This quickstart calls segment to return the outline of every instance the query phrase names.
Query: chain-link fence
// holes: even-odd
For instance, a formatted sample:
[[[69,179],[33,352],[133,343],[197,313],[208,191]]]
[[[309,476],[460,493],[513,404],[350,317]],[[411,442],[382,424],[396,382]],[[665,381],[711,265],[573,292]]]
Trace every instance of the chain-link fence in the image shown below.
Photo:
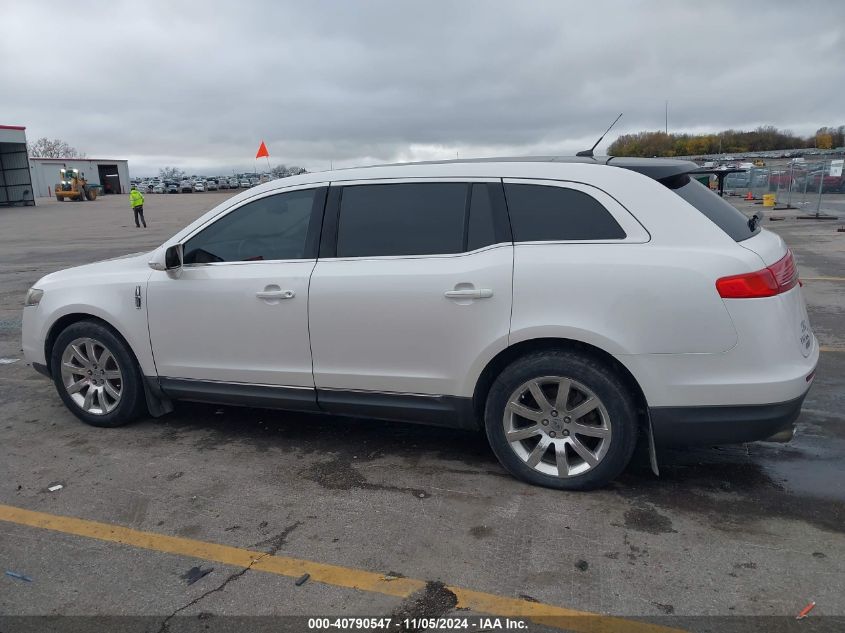
[[[724,188],[725,194],[741,196],[749,199],[760,200],[766,194],[774,194],[777,206],[781,208],[795,208],[819,213],[825,194],[845,194],[845,174],[842,157],[833,159],[792,161],[781,165],[758,167],[749,167],[744,171],[729,174],[725,177]]]

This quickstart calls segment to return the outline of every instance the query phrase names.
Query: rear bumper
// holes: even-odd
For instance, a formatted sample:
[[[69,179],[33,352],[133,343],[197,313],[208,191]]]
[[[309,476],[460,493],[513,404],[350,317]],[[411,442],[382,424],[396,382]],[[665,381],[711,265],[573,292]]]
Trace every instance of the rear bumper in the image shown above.
[[[798,417],[807,392],[799,397],[785,402],[757,405],[682,407],[653,407],[649,409],[655,442],[659,446],[673,446],[711,444],[715,445],[748,442],[766,439],[781,431],[789,429]]]

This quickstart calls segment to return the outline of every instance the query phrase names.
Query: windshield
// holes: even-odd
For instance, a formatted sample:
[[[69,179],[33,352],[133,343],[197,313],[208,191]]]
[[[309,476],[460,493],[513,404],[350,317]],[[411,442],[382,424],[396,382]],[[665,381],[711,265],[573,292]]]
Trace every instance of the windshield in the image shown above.
[[[758,222],[750,222],[746,216],[707,187],[687,174],[683,174],[663,179],[659,181],[698,210],[737,242],[745,240],[757,234],[760,230]]]

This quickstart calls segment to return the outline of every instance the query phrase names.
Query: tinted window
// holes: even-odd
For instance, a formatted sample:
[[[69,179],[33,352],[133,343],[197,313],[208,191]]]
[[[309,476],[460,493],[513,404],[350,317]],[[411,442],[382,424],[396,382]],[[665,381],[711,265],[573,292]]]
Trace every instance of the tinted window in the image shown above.
[[[302,190],[266,197],[247,204],[221,218],[185,243],[184,260],[186,264],[197,263],[292,259],[299,259],[304,257],[307,236],[315,190]]]
[[[458,253],[463,251],[468,184],[462,183],[409,183],[405,184],[348,186],[343,189],[338,222],[337,257],[351,257]]]
[[[496,243],[496,239],[492,205],[488,185],[479,183],[472,186],[470,210],[467,233],[467,246],[466,250],[470,251]]]
[[[745,215],[701,183],[686,174],[679,175],[659,181],[680,196],[718,226],[735,241],[741,241],[750,237],[759,232],[759,226],[751,225]]]
[[[504,184],[510,218],[515,241],[581,240],[621,239],[626,236],[623,230],[609,212],[596,199],[581,191],[561,187],[523,184]]]

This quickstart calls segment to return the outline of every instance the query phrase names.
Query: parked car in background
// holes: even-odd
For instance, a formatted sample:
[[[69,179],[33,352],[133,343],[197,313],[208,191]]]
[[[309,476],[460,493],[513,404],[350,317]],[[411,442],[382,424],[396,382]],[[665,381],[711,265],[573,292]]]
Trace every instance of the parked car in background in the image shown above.
[[[197,192],[203,192],[206,190],[204,181],[197,181],[193,183],[193,190]]]
[[[575,158],[469,161],[373,167],[284,178],[222,202],[151,252],[55,272],[37,281],[25,298],[22,339],[23,354],[36,370],[51,377],[66,407],[86,424],[114,428],[144,416],[166,414],[179,399],[420,422],[484,432],[494,453],[511,474],[530,483],[562,489],[589,489],[606,484],[625,470],[639,438],[653,438],[657,445],[722,444],[789,437],[815,375],[820,350],[810,325],[793,255],[780,236],[765,229],[690,176],[697,164],[679,159]],[[385,430],[379,445],[391,442]]]
[[[207,191],[216,191],[218,190],[218,186],[216,181],[214,180],[206,180],[205,183],[205,187]]]
[[[750,176],[748,172],[739,172],[735,173],[730,173],[725,177],[724,186],[725,190],[744,189],[748,189],[751,181]]]
[[[153,188],[153,193],[160,194],[165,193],[165,188],[163,184],[155,184]]]
[[[239,186],[242,188],[248,188],[252,186],[249,180],[245,179],[243,179],[239,182]]]
[[[184,180],[180,182],[180,192],[185,193],[191,193],[194,191],[192,183],[188,180]]]
[[[807,191],[818,192],[821,180],[822,193],[841,192],[845,193],[845,172],[840,176],[831,176],[828,170],[816,170],[809,174],[807,178]]]
[[[788,189],[791,187],[793,191],[799,189],[803,184],[804,172],[797,170],[791,169],[782,171],[772,171],[769,177],[769,190],[774,191],[778,189]]]
[[[228,184],[230,189],[238,189],[240,185],[239,180],[235,178],[231,178],[230,180],[229,178]]]
[[[171,181],[165,182],[165,187],[166,193],[180,193],[180,189],[178,183]]]
[[[753,175],[753,186],[758,187],[764,187],[768,185],[769,175],[768,171],[762,170],[757,170]]]
[[[224,178],[218,178],[217,181],[218,189],[223,190],[229,189],[228,180]]]

